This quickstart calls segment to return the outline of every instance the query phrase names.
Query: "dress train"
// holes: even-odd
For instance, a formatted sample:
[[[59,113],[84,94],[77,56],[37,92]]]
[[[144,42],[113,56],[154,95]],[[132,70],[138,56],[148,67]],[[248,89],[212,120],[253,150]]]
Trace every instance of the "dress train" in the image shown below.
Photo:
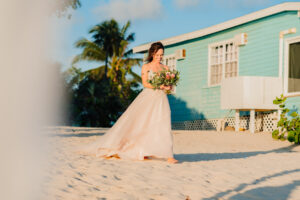
[[[102,136],[96,140],[88,144],[82,145],[73,149],[78,153],[93,155],[97,157],[110,156],[117,154],[121,159],[143,160],[145,156],[154,156],[160,158],[173,158],[173,137],[171,131],[171,113],[167,95],[163,90],[156,89],[144,88],[110,129]]]

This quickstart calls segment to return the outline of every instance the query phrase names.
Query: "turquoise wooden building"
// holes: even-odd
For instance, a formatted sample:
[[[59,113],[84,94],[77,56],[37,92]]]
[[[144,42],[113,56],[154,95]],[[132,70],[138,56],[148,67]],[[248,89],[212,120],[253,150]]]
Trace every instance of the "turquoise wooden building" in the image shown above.
[[[278,118],[276,112],[277,107],[272,104],[273,99],[282,93],[288,97],[287,104],[289,108],[299,113],[300,105],[300,2],[290,2],[280,4],[216,25],[196,31],[161,40],[165,47],[164,63],[180,71],[181,80],[174,93],[168,96],[171,109],[172,129],[216,129],[221,119],[225,119],[229,126],[235,127],[238,131],[240,126],[246,129],[264,131],[272,131]],[[134,53],[146,53],[152,42],[132,48]]]

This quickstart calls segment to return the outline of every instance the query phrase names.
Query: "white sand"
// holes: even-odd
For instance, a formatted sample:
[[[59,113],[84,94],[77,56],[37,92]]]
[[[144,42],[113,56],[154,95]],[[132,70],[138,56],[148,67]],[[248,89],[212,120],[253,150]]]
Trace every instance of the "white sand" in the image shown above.
[[[228,132],[220,133],[213,131],[174,131],[174,148],[175,158],[181,162],[177,164],[170,164],[161,160],[139,161],[128,161],[117,159],[104,160],[99,158],[71,153],[70,149],[80,144],[92,142],[103,134],[106,129],[94,128],[55,127],[49,129],[50,141],[59,145],[53,155],[57,160],[52,160],[52,166],[47,173],[47,179],[44,184],[45,188],[45,199],[66,199],[75,200],[79,199],[96,200],[113,199],[132,200],[136,199],[173,200],[180,200],[189,199],[193,200],[204,199],[229,199],[234,200],[245,199],[284,200],[282,199],[300,200],[300,147],[287,142],[276,141],[272,139],[270,133],[258,133],[252,134],[245,132]]]

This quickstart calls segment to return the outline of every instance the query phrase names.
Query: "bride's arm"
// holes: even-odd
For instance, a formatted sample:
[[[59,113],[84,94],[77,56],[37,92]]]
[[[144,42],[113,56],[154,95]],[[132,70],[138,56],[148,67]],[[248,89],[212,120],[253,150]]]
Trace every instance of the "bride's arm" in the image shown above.
[[[154,88],[151,84],[147,82],[148,76],[148,69],[147,65],[143,65],[142,68],[141,72],[142,82],[143,86],[149,88]]]

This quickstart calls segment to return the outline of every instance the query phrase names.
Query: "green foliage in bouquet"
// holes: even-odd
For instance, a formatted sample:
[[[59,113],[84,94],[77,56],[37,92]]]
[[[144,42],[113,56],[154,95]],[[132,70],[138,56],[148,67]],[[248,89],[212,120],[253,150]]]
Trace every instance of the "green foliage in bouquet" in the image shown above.
[[[160,89],[161,84],[162,85],[169,86],[177,86],[177,85],[179,81],[180,75],[179,71],[178,71],[174,69],[172,70],[168,69],[164,69],[159,72],[154,72],[152,77],[151,77],[146,81],[149,83],[155,88],[153,89]],[[170,94],[170,92],[167,93]]]
[[[286,115],[286,114],[291,111],[287,108],[285,106],[286,97],[282,97],[284,96],[282,95],[278,98],[277,96],[276,98],[273,102],[273,104],[279,105],[279,106],[282,110],[282,112],[280,116],[280,119],[277,124],[278,129],[277,129],[272,132],[272,136],[274,139],[285,140],[287,139],[288,141],[293,142],[296,144],[300,144],[300,118],[298,113],[296,112],[292,112],[291,115],[292,118],[289,121]]]

